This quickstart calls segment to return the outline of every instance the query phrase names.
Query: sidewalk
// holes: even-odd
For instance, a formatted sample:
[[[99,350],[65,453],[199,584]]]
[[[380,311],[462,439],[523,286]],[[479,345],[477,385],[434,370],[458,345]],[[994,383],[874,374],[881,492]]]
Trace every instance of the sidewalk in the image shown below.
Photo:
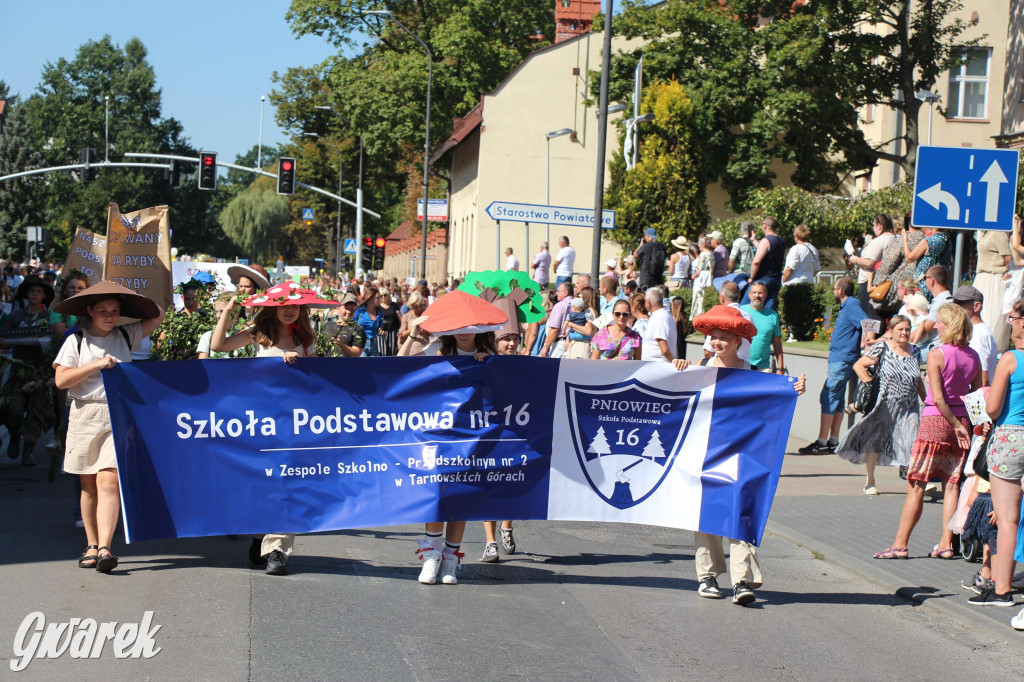
[[[767,532],[824,555],[824,561],[835,563],[907,600],[927,606],[959,622],[981,627],[1024,650],[1024,637],[1009,626],[1009,621],[1024,605],[1018,595],[1016,608],[971,606],[967,600],[973,593],[962,588],[961,581],[972,576],[982,565],[960,559],[944,560],[928,558],[927,554],[938,541],[942,525],[942,501],[925,502],[921,519],[911,537],[909,560],[874,560],[873,554],[889,546],[895,534],[905,496],[906,484],[898,475],[897,467],[877,467],[876,474],[878,496],[863,496],[864,466],[850,464],[835,455],[802,456],[796,452],[805,442],[790,438],[778,490],[767,527]]]

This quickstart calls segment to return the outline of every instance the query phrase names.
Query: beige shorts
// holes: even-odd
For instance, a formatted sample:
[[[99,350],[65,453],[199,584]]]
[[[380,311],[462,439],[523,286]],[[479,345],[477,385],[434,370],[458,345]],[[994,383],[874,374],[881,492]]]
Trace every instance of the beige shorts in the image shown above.
[[[108,408],[106,402],[87,402],[72,400],[66,442],[64,471],[73,474],[94,474],[103,469],[116,469],[117,467]]]

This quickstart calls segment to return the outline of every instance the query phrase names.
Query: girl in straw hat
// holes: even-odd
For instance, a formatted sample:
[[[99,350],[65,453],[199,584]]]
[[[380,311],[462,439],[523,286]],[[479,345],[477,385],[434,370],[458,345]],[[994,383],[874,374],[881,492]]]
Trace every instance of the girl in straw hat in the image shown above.
[[[721,368],[742,369],[752,369],[750,363],[737,357],[742,338],[751,341],[757,330],[753,323],[745,319],[737,309],[724,305],[719,305],[694,318],[693,325],[700,332],[708,336],[715,356],[701,360],[701,365]],[[756,598],[753,590],[763,584],[755,546],[749,543],[730,539],[730,577],[734,580],[733,603],[744,606],[754,602]],[[698,595],[711,599],[720,599],[722,595],[717,582],[717,577],[725,572],[726,568],[722,537],[705,533],[695,532],[696,553],[695,558],[699,583]],[[795,380],[793,387],[801,395],[805,388],[805,374]],[[676,359],[673,363],[678,370],[686,369],[691,363],[687,360]]]
[[[258,309],[252,326],[227,337],[227,331],[234,318],[233,311],[238,304],[234,299],[219,320],[209,345],[213,352],[231,352],[255,341],[257,349],[255,357],[279,357],[289,364],[293,364],[301,357],[316,356],[316,342],[309,315],[309,307],[330,308],[336,306],[333,301],[320,298],[314,291],[300,287],[294,282],[288,281],[269,289],[264,293],[248,297],[241,305]],[[252,564],[259,565],[266,561],[266,573],[270,575],[287,575],[286,564],[294,545],[294,534],[268,534],[254,537],[249,547],[249,558]]]
[[[131,353],[163,321],[165,314],[153,301],[110,281],[103,281],[63,301],[55,307],[56,312],[78,316],[81,331],[67,337],[54,362],[56,388],[67,389],[71,400],[64,470],[69,473],[79,474],[81,482],[81,512],[87,539],[87,551],[77,560],[80,568],[92,568],[107,573],[117,566],[118,560],[109,549],[120,511],[119,481],[106,396],[100,372],[121,362],[131,362]],[[118,328],[120,315],[142,320]]]

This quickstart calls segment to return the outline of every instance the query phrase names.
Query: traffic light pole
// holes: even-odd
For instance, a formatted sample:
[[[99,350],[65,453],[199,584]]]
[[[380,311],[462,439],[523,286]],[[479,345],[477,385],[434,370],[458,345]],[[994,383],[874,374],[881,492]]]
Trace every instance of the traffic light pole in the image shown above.
[[[379,219],[381,215],[356,203],[332,192],[301,182],[296,181],[295,185],[328,197],[352,207],[359,209],[361,213]],[[164,154],[136,153],[125,153],[126,157],[158,158],[163,159],[187,161],[195,163],[199,162],[198,158]],[[276,178],[276,174],[261,170],[225,162],[218,159],[217,165],[264,176]],[[112,164],[92,164],[96,166],[111,165],[141,165],[165,169],[169,166],[165,164]],[[0,181],[10,177],[17,177],[11,176],[0,177]],[[71,168],[79,167],[80,165],[68,167]]]

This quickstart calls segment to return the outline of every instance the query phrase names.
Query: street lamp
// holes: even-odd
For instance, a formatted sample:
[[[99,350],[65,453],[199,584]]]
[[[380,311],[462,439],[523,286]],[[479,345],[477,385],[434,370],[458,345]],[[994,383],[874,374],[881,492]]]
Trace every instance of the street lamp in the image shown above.
[[[931,146],[932,120],[934,109],[934,103],[939,100],[939,95],[926,90],[920,90],[915,93],[915,98],[929,105],[929,114],[928,127],[927,144]]]
[[[546,186],[545,205],[550,205],[550,140],[557,137],[572,134],[575,132],[572,128],[564,128],[551,132],[545,133],[546,141]],[[546,224],[545,242],[548,243],[550,249],[550,224]]]
[[[432,71],[432,53],[427,43],[405,26],[388,10],[369,10],[361,13],[365,15],[381,16],[390,20],[419,43],[426,53],[428,61],[428,77],[426,103],[423,184],[423,214],[421,230],[421,278],[426,279],[427,235],[427,230],[429,199],[430,130]]]
[[[356,193],[356,210],[355,241],[356,245],[362,245],[363,225],[363,141],[362,135],[358,133],[359,149],[359,164],[358,181]],[[347,124],[350,128],[354,125],[349,119],[339,112],[334,111],[332,107],[325,105],[317,105],[313,108],[320,110],[330,111]],[[340,251],[343,240],[341,236],[341,203],[339,199],[338,210],[338,256],[336,262],[340,263],[341,258]],[[362,273],[361,261],[357,257],[354,267],[357,275]],[[341,179],[341,161],[339,161],[339,198],[342,194]]]

